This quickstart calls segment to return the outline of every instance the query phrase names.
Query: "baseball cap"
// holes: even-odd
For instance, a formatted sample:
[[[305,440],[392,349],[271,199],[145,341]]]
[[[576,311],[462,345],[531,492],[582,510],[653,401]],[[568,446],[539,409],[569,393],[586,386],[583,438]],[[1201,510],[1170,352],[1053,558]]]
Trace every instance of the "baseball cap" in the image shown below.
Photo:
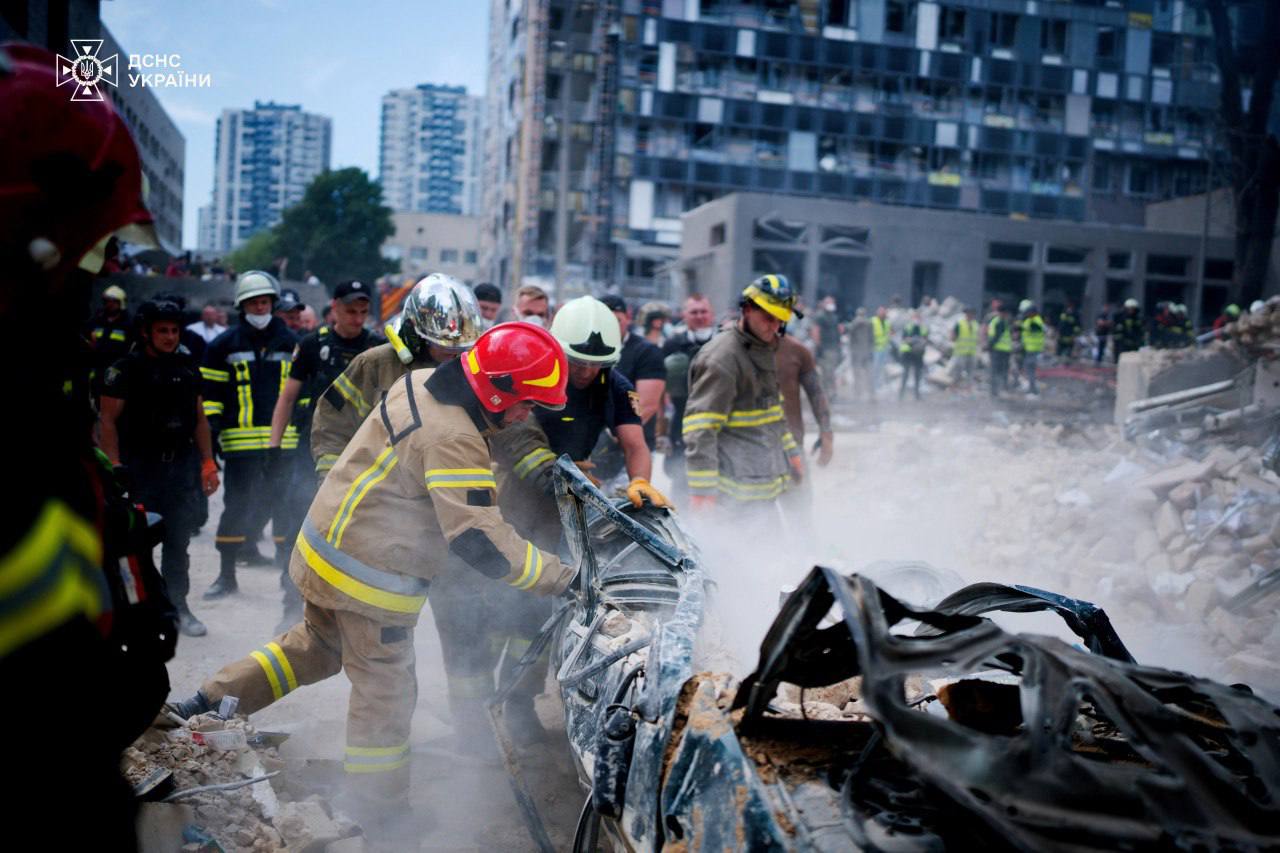
[[[286,289],[282,291],[280,299],[275,308],[275,312],[287,312],[301,309],[303,304],[296,290],[290,289]]]
[[[598,297],[599,301],[608,307],[611,311],[620,312],[626,312],[627,308],[626,302],[621,296],[614,294],[607,294],[602,296]]]
[[[356,280],[340,282],[334,289],[334,298],[347,304],[360,299],[371,300],[370,286]]]

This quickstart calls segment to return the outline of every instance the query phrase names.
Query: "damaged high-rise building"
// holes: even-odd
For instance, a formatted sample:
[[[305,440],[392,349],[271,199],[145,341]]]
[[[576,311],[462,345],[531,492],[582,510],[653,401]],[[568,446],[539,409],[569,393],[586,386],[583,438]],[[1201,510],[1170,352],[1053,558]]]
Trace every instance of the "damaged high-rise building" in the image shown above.
[[[563,294],[616,285],[632,297],[665,296],[666,272],[681,240],[680,214],[721,195],[743,190],[1033,217],[1141,225],[1145,203],[1204,187],[1218,84],[1209,23],[1199,5],[1181,0],[1081,0],[1069,3],[1004,0],[818,0],[747,2],[720,0],[491,0],[485,241],[491,276],[507,286],[519,283],[559,284]]]

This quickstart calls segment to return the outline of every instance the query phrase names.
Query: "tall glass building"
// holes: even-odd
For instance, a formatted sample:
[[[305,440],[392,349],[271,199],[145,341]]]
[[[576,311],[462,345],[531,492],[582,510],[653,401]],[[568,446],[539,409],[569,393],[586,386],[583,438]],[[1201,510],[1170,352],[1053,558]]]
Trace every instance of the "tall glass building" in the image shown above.
[[[559,282],[568,292],[612,283],[637,296],[661,294],[662,272],[680,242],[680,214],[727,193],[745,190],[1042,218],[1141,224],[1146,202],[1203,189],[1218,103],[1210,25],[1199,7],[1183,0],[819,0],[744,2],[725,0],[628,0],[590,5],[568,0],[493,1],[489,84],[495,128],[490,148],[492,188],[486,210],[495,278]]]
[[[224,109],[217,122],[213,202],[203,230],[210,241],[209,250],[222,253],[236,248],[255,233],[279,222],[285,209],[301,200],[306,188],[317,175],[329,169],[332,129],[329,117],[304,112],[299,105],[284,105],[271,102],[256,102],[252,110]]]
[[[386,203],[396,212],[428,212],[476,215],[480,207],[479,187],[483,110],[481,99],[467,94],[464,86],[423,84],[413,88],[389,91],[382,99],[380,155],[380,179]]]

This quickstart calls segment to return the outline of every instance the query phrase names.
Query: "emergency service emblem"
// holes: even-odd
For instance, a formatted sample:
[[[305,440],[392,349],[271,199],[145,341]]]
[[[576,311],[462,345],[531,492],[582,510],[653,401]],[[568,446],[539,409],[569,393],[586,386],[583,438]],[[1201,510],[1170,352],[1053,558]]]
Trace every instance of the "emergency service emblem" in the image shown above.
[[[330,353],[330,348],[328,344],[324,344],[321,348],[319,352],[319,356],[321,361],[327,361],[329,357]]]
[[[70,59],[59,54],[56,58],[56,87],[70,83],[75,85],[70,101],[104,101],[103,91],[98,87],[104,82],[112,86],[118,86],[118,53],[105,58],[98,56],[103,43],[103,39],[71,39],[74,57]]]

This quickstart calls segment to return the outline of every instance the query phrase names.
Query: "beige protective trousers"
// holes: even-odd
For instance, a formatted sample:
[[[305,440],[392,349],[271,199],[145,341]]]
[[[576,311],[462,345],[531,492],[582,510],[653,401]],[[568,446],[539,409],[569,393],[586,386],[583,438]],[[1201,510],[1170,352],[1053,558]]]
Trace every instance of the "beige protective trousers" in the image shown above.
[[[239,697],[239,711],[250,715],[304,685],[316,683],[344,670],[352,684],[348,710],[344,768],[357,787],[386,797],[406,794],[409,780],[409,742],[411,719],[417,698],[413,628],[387,626],[350,611],[326,609],[307,601],[302,622],[233,664],[227,665],[201,687],[215,706],[226,695]]]

